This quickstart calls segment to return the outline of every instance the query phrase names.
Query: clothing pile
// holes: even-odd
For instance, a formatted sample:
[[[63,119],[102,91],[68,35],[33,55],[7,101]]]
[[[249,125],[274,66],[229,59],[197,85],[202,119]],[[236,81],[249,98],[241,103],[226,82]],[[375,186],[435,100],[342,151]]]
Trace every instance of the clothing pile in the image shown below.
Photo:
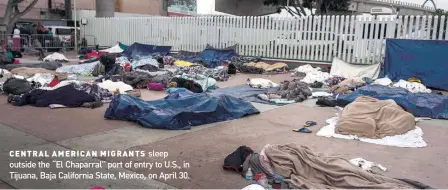
[[[251,73],[258,74],[263,73],[263,70],[261,68],[251,67],[247,67],[245,64],[252,62],[258,62],[262,59],[261,58],[255,57],[247,57],[239,56],[235,56],[231,58],[230,64],[235,66],[238,71],[245,73]]]
[[[259,74],[266,73],[282,73],[288,71],[289,69],[288,65],[284,63],[276,63],[271,65],[263,62],[248,62],[250,63],[245,63],[239,67],[240,72],[247,73],[255,73]]]
[[[258,95],[259,98],[264,99],[264,97],[267,97],[271,102],[287,104],[288,103],[302,102],[312,95],[312,93],[310,89],[307,84],[296,79],[295,79],[291,81],[285,81],[280,83],[279,91],[278,92],[268,93]]]
[[[420,83],[416,82],[409,82],[404,80],[400,80],[392,86],[397,87],[404,88],[413,93],[431,93],[432,91],[430,89],[426,88],[426,86]]]
[[[199,74],[206,76],[208,76],[218,81],[227,81],[230,77],[228,73],[228,67],[226,66],[219,66],[215,68],[208,68],[201,66],[194,66],[190,67],[180,67],[177,73],[175,74],[179,75],[186,74],[192,75]]]
[[[185,74],[173,76],[175,77],[173,78],[180,78],[185,79],[189,81],[195,81],[193,82],[200,85],[203,92],[207,91],[207,89],[215,89],[216,87],[216,80],[210,77],[205,76],[201,74],[187,74],[183,73]],[[173,82],[172,80],[171,82]]]
[[[321,68],[318,67],[314,68],[310,65],[309,64],[307,65],[300,66],[293,71],[296,73],[305,73],[306,75],[301,81],[306,83],[309,84],[316,82],[316,81],[319,82],[323,83],[328,79],[332,77],[329,73],[323,72],[322,73]]]
[[[357,78],[353,78],[355,79],[346,79],[338,84],[331,87],[330,87],[329,91],[334,94],[344,94],[351,93],[358,88],[363,86],[365,85],[365,81],[362,81],[364,80]]]

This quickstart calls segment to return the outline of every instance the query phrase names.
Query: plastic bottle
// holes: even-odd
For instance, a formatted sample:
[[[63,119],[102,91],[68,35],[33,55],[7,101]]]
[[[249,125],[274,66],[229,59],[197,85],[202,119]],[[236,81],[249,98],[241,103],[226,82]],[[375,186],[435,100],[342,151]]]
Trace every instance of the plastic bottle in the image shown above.
[[[251,169],[252,168],[248,168],[248,171],[247,171],[245,176],[246,180],[252,180],[253,178],[253,173]]]

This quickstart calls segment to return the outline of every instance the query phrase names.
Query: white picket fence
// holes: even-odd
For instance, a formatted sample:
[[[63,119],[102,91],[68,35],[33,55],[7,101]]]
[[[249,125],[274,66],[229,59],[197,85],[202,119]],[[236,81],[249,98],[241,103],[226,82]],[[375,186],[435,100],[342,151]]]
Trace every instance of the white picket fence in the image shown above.
[[[351,63],[370,64],[379,62],[385,54],[385,38],[421,39],[426,40],[446,40],[448,36],[446,28],[448,19],[444,17],[420,16],[380,16],[376,18],[369,16],[322,16],[295,18],[205,16],[207,17],[167,17],[113,18],[89,18],[86,26],[82,28],[82,33],[96,36],[99,46],[114,46],[118,41],[129,45],[135,42],[148,44],[173,46],[173,51],[185,50],[197,52],[202,50],[209,44],[217,48],[223,48],[238,44],[238,54],[246,56],[258,56],[269,58],[287,59],[330,62],[334,56]]]

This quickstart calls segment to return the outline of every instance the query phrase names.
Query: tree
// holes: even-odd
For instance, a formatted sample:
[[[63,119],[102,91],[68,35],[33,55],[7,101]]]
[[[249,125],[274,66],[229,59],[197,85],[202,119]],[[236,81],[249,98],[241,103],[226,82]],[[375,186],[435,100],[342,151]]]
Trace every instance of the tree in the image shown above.
[[[287,2],[288,0],[265,0],[263,1],[264,5],[274,6],[278,6],[280,10],[281,9],[284,9],[288,11],[292,16],[305,16],[307,15],[304,8],[300,2],[300,0],[289,0],[289,4],[290,2],[289,6],[287,6]],[[290,7],[293,7],[294,9],[293,11]]]
[[[19,9],[19,4],[24,2],[28,2],[29,1],[21,0],[8,0],[8,2],[3,19],[2,24],[7,27],[6,28],[6,34],[10,34],[12,31],[16,22],[19,21],[20,18],[31,10],[37,2],[39,0],[33,0],[25,6],[25,9],[21,11]]]
[[[350,5],[350,0],[304,0],[301,4],[299,0],[289,0],[290,4],[290,6],[294,7],[297,11],[293,11],[288,7],[286,5],[288,0],[264,0],[264,4],[267,5],[271,5],[278,6],[287,10],[291,15],[306,16],[305,9],[306,8],[307,8],[311,10],[314,8],[316,9],[315,13],[312,13],[312,15],[317,14],[327,14],[329,10],[330,11],[345,11],[347,10],[349,5]],[[300,11],[296,8],[297,7],[299,7]]]

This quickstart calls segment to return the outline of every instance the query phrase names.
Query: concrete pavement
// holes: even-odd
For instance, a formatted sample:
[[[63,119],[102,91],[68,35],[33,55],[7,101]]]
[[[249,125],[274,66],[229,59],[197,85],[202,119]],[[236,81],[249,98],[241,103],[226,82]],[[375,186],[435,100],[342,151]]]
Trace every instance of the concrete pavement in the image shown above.
[[[328,154],[336,154],[348,159],[360,157],[379,163],[388,168],[387,176],[414,179],[438,188],[448,188],[448,182],[444,179],[448,174],[448,170],[444,167],[448,162],[448,150],[445,145],[445,138],[448,134],[448,122],[438,120],[424,121],[418,125],[423,129],[428,147],[422,148],[405,148],[389,147],[348,140],[318,137],[314,133],[325,124],[325,120],[337,113],[338,109],[315,107],[313,99],[303,103],[280,107],[260,104],[253,104],[263,113],[237,120],[221,122],[198,127],[185,131],[175,131],[147,129],[129,122],[104,120],[103,116],[107,105],[93,110],[80,108],[52,110],[48,108],[16,107],[7,104],[5,96],[0,96],[0,175],[0,188],[91,188],[98,185],[108,188],[242,188],[246,183],[239,174],[222,170],[223,159],[240,145],[250,146],[256,150],[260,150],[267,144],[292,142],[306,145],[318,151]],[[160,172],[177,172],[188,173],[190,179],[153,179],[115,180],[111,179],[97,180],[12,180],[9,172],[17,170],[23,172],[39,172],[45,169],[11,169],[8,164],[12,162],[25,161],[46,161],[51,162],[53,158],[10,158],[8,150],[124,150],[165,151],[170,154],[166,159],[154,158],[81,157],[73,159],[78,162],[91,163],[106,161],[103,163],[132,162],[176,161],[184,165],[188,163],[189,167],[179,171],[168,169],[117,168],[113,169],[58,169],[53,165],[47,170],[52,172],[103,173],[125,173],[160,174]],[[292,133],[292,129],[297,128],[310,119],[319,123],[313,129],[313,134]],[[260,75],[236,75],[226,82],[217,84],[222,87],[244,84],[247,77],[260,77]],[[145,91],[142,92],[142,99],[151,100],[162,98],[164,93]],[[290,78],[289,75],[262,76],[277,82]]]

